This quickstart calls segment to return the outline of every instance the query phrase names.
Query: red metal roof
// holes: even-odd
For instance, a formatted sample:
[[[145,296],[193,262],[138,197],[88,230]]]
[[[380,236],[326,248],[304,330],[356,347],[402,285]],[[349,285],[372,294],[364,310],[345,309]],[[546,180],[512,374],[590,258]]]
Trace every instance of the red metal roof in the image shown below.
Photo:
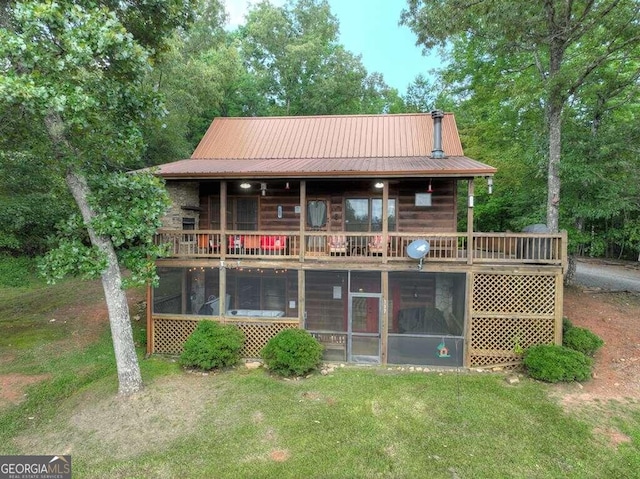
[[[322,177],[326,176],[371,177],[379,177],[423,176],[427,174],[434,176],[474,176],[493,175],[497,169],[463,156],[433,159],[426,157],[380,158],[315,159],[234,160],[230,161],[201,159],[187,160],[161,165],[159,175],[166,177],[192,177],[247,178],[256,176],[265,177]]]
[[[433,121],[430,114],[373,115],[286,117],[218,118],[214,120],[189,160],[184,160],[159,166],[159,175],[166,177],[222,177],[232,178],[257,176],[294,177],[347,176],[351,177],[400,176],[478,176],[495,174],[494,168],[464,156],[453,114],[447,113],[442,120],[442,148],[447,157],[439,159],[430,158],[433,147]]]

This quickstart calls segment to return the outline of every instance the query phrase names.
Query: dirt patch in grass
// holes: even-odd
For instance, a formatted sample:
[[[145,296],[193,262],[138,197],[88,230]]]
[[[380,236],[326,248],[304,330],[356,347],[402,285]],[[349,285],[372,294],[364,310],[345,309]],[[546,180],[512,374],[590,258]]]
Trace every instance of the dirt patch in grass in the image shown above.
[[[0,409],[9,405],[14,405],[19,403],[26,398],[24,391],[26,387],[32,384],[48,379],[50,375],[29,375],[17,374],[6,374],[0,375]]]
[[[78,351],[95,342],[109,328],[109,319],[102,293],[102,287],[100,281],[89,281],[82,283],[82,295],[66,305],[55,309],[49,312],[29,326],[29,334],[42,338],[53,336],[62,338],[44,343],[39,349],[38,354],[45,358],[57,357],[72,351]],[[17,403],[24,395],[24,389],[29,385],[46,379],[50,376],[28,376],[10,373],[11,374],[0,374],[2,385],[0,389],[0,406]],[[131,317],[139,316],[138,306],[144,298],[144,290],[131,290],[127,292]],[[9,366],[15,361],[18,355],[10,350],[0,351],[0,367]],[[20,334],[18,329],[9,330],[19,338]],[[51,333],[55,329],[63,331]]]
[[[596,435],[604,437],[609,445],[616,447],[623,443],[631,443],[631,438],[627,435],[614,428],[597,428],[593,431]]]
[[[582,403],[586,401],[613,400],[636,402],[640,400],[640,323],[640,295],[629,293],[612,293],[594,292],[573,287],[565,289],[564,300],[564,315],[576,326],[587,328],[602,338],[606,344],[596,353],[593,379],[584,383],[558,386],[558,393],[563,396],[563,403],[567,405]]]
[[[638,314],[640,307],[640,295],[632,293],[611,293],[571,287],[564,290],[564,314],[575,326],[587,328],[602,338],[606,344],[596,353],[592,379],[583,383],[557,384],[553,388],[553,394],[558,396],[564,409],[589,417],[589,421],[595,423],[593,431],[594,437],[600,438],[606,446],[616,448],[621,444],[631,442],[631,438],[617,429],[611,423],[611,411],[606,405],[619,404],[636,406],[640,401],[640,321]]]
[[[48,346],[52,349],[62,352],[73,350],[79,350],[96,341],[99,337],[109,327],[109,319],[105,301],[102,292],[102,286],[99,281],[87,282],[87,294],[99,299],[96,301],[87,303],[81,301],[59,308],[51,314],[50,327],[56,327],[64,324],[69,331],[69,335],[64,339],[53,342]],[[144,293],[143,289],[127,290],[129,311],[132,318],[139,318],[138,306],[144,299]]]
[[[287,461],[290,457],[290,455],[289,451],[285,450],[274,450],[270,452],[270,457],[273,461],[278,462],[283,462]]]
[[[16,358],[16,354],[6,353],[2,353],[4,354],[0,354],[0,366],[7,364],[11,364]]]
[[[109,457],[122,460],[159,449],[181,437],[191,434],[199,424],[199,420],[207,409],[216,401],[217,391],[210,378],[204,376],[179,374],[162,378],[139,393],[128,397],[117,397],[111,394],[103,398],[85,396],[78,398],[78,402],[65,418],[57,418],[53,431],[41,426],[24,434],[15,440],[22,451],[41,454],[69,454],[80,453],[85,457],[93,457],[99,460],[108,451]]]

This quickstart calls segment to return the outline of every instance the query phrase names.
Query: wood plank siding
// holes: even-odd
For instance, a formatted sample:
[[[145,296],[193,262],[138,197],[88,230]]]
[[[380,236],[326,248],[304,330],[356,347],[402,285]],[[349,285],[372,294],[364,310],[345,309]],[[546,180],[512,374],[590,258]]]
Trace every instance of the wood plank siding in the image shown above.
[[[389,199],[396,201],[397,221],[397,232],[419,232],[427,229],[431,232],[451,232],[456,230],[457,199],[456,190],[456,181],[452,179],[432,180],[432,206],[428,207],[415,206],[415,193],[425,192],[428,186],[425,181],[406,181],[401,184],[389,185]],[[287,192],[270,188],[266,196],[255,194],[238,194],[237,188],[229,193],[229,199],[238,198],[254,198],[258,203],[258,229],[264,231],[298,230],[300,225],[300,214],[294,211],[299,204],[299,191],[291,189]],[[382,198],[382,191],[373,189],[371,180],[366,182],[350,182],[342,184],[335,182],[331,183],[331,194],[327,193],[328,185],[324,183],[313,185],[307,192],[307,201],[320,200],[327,202],[327,224],[319,228],[307,228],[307,230],[341,232],[346,230],[344,221],[345,199],[350,198]],[[219,229],[219,188],[209,182],[201,182],[199,230]],[[278,206],[282,206],[282,218],[278,218]]]

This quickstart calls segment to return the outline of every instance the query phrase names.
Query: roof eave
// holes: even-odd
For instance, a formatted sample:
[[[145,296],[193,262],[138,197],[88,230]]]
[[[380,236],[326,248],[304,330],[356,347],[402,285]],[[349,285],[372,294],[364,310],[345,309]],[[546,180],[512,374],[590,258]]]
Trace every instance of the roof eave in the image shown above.
[[[267,179],[322,179],[333,178],[338,179],[343,178],[347,179],[362,178],[422,178],[427,177],[440,178],[444,177],[451,178],[490,177],[495,175],[497,169],[488,169],[484,170],[462,171],[448,171],[444,170],[416,172],[407,172],[399,171],[395,172],[371,173],[364,174],[361,172],[332,172],[308,174],[300,173],[293,174],[279,173],[263,173],[250,175],[244,174],[240,175],[236,174],[222,174],[182,173],[160,174],[164,179],[183,179],[206,180],[215,179],[222,180],[226,179],[231,180],[241,180],[246,179],[257,180],[262,178]]]

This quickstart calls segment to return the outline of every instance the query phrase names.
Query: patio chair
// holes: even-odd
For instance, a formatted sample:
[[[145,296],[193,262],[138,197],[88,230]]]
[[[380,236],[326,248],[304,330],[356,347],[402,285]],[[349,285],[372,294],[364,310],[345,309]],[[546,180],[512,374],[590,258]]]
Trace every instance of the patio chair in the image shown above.
[[[239,254],[243,249],[244,237],[240,235],[232,235],[228,237],[228,253],[234,253]]]
[[[198,314],[205,315],[216,315],[216,316],[220,314],[219,298],[214,295],[210,295],[205,303],[201,307],[198,312]],[[230,308],[230,302],[231,298],[230,294],[225,294],[225,300],[226,304],[225,305],[227,312]]]
[[[198,249],[198,253],[210,254],[217,251],[219,248],[218,244],[214,240],[214,236],[207,234],[198,234],[197,237]]]
[[[329,253],[333,255],[346,255],[347,251],[347,239],[345,235],[331,235],[329,238]]]
[[[283,235],[261,235],[260,238],[260,248],[263,254],[278,255],[282,255],[286,254],[287,240],[287,236]]]
[[[382,255],[386,250],[387,252],[389,245],[389,241],[385,244],[383,243],[383,239],[382,235],[375,235],[368,244],[368,251],[369,255]]]

